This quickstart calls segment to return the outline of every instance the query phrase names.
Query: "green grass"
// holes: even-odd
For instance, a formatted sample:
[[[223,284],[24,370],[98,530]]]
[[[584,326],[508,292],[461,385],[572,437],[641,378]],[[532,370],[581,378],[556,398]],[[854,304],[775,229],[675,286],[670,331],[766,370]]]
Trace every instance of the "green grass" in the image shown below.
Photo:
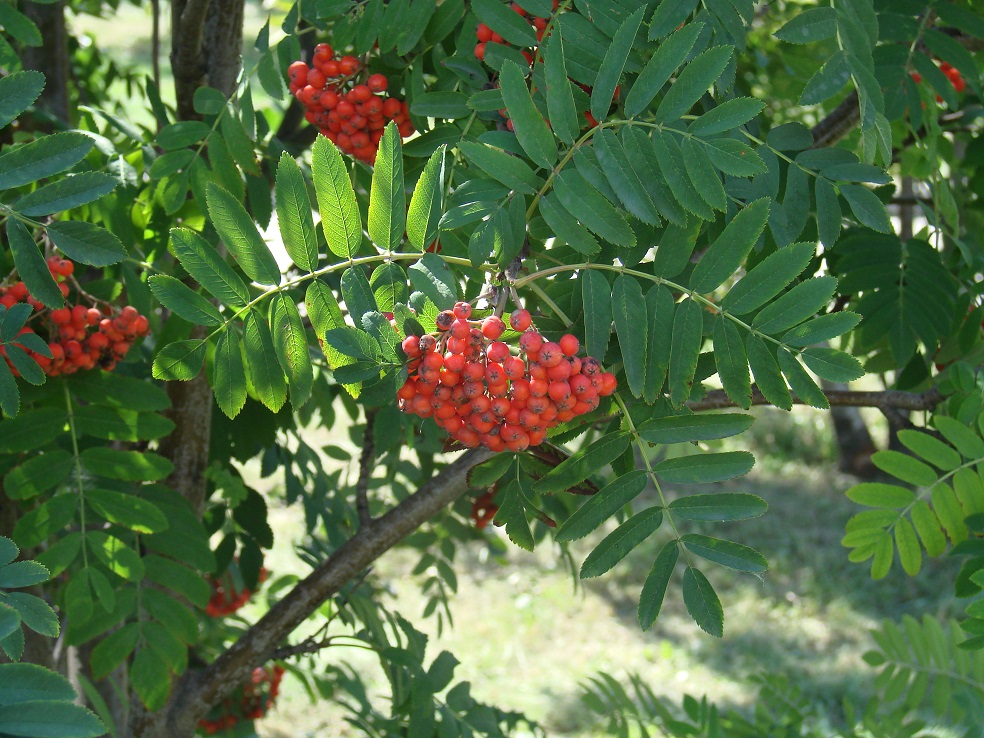
[[[600,670],[622,678],[632,671],[643,676],[657,693],[678,704],[682,694],[706,695],[726,708],[752,705],[757,688],[749,678],[763,671],[780,671],[792,678],[832,721],[838,721],[845,697],[858,706],[867,698],[872,674],[860,659],[872,642],[867,632],[882,618],[898,619],[904,613],[950,616],[962,610],[950,592],[957,562],[929,560],[918,578],[910,579],[896,565],[885,580],[871,583],[866,565],[851,564],[839,543],[846,521],[858,508],[842,494],[854,480],[835,471],[824,430],[815,426],[807,410],[788,415],[770,411],[743,441],[761,460],[775,433],[784,438],[790,453],[797,453],[795,434],[805,432],[818,458],[807,466],[775,453],[747,478],[714,485],[665,489],[668,495],[715,491],[745,491],[763,496],[771,508],[764,517],[743,523],[705,525],[706,532],[753,545],[769,558],[771,567],[761,578],[738,574],[709,564],[704,568],[725,605],[725,637],[719,640],[702,633],[684,611],[678,579],[671,585],[660,619],[650,631],[642,633],[635,618],[638,594],[666,531],[660,532],[605,576],[575,585],[556,548],[546,544],[531,555],[510,545],[503,561],[480,543],[464,547],[458,561],[459,593],[450,603],[455,627],[438,635],[435,619],[420,618],[426,602],[411,572],[416,561],[407,551],[384,556],[373,571],[390,594],[387,603],[431,635],[430,657],[447,648],[462,661],[456,677],[471,680],[475,697],[521,712],[542,723],[549,736],[604,736],[579,699],[579,684]],[[261,723],[263,738],[355,735],[341,722],[341,712],[330,703],[312,707],[296,685],[289,684],[277,710]],[[361,652],[340,649],[323,654],[324,661],[351,658],[385,706],[385,684],[371,659]],[[301,520],[290,509],[275,511],[278,533],[298,534]],[[603,532],[571,547],[578,565]],[[286,552],[275,552],[274,567],[290,565]]]

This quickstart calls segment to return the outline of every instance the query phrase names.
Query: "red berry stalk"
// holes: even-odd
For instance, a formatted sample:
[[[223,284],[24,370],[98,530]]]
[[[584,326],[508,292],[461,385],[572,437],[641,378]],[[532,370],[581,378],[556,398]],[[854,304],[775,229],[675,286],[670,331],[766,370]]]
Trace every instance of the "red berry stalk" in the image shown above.
[[[492,316],[480,321],[470,321],[471,306],[459,301],[452,311],[443,311],[437,318],[438,335],[408,336],[402,346],[410,360],[410,376],[398,393],[401,410],[426,418],[433,417],[436,424],[465,446],[483,445],[493,451],[521,451],[544,442],[548,429],[598,408],[600,397],[609,395],[616,389],[615,375],[603,371],[597,358],[577,356],[580,346],[578,339],[569,333],[556,342],[548,341],[532,327],[529,311],[519,310],[510,315],[510,327],[522,333],[516,356],[507,344],[498,340],[506,328],[500,317]]]
[[[307,108],[306,119],[343,151],[370,165],[374,163],[379,143],[387,123],[390,119],[397,124],[400,135],[405,138],[413,134],[415,130],[410,120],[406,102],[385,95],[389,80],[382,74],[373,74],[360,84],[357,79],[364,71],[361,63],[354,55],[337,58],[330,44],[322,43],[316,47],[311,67],[302,61],[293,62],[288,69],[290,90],[299,102]]]
[[[6,286],[0,286],[0,303],[8,308],[19,303],[29,304],[35,310],[19,334],[36,333],[47,343],[53,357],[49,358],[31,350],[22,344],[15,344],[24,350],[48,376],[55,376],[100,368],[110,371],[123,359],[134,342],[149,333],[149,320],[130,305],[118,311],[106,304],[98,308],[91,299],[88,305],[80,294],[76,304],[53,310],[49,310],[31,295],[22,280]],[[58,283],[63,296],[70,298],[71,290],[67,280],[74,274],[74,264],[69,260],[51,256],[47,261],[50,272]],[[17,369],[7,361],[15,376],[19,376]],[[6,359],[5,347],[0,347],[0,355]]]

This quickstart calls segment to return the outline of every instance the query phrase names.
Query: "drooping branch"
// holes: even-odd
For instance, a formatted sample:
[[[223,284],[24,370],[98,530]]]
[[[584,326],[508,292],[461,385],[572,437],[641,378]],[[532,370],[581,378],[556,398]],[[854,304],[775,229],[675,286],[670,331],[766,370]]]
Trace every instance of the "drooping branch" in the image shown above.
[[[466,476],[472,466],[490,458],[492,453],[481,448],[466,452],[434,478],[383,516],[361,529],[292,590],[234,644],[204,671],[186,674],[174,690],[169,708],[162,712],[162,722],[144,734],[147,738],[169,738],[192,735],[197,722],[207,711],[249,678],[253,669],[266,662],[284,640],[325,601],[359,576],[361,571],[464,493],[468,487]]]
[[[908,392],[895,390],[870,391],[830,390],[824,392],[831,406],[845,406],[877,408],[887,412],[895,410],[907,410],[912,411],[931,410],[942,401],[943,397],[936,387],[921,393]],[[698,411],[738,407],[723,390],[712,390],[701,400],[687,403],[687,407],[694,411]],[[757,388],[753,387],[751,405],[772,405]],[[794,394],[792,399],[794,404],[808,404]]]

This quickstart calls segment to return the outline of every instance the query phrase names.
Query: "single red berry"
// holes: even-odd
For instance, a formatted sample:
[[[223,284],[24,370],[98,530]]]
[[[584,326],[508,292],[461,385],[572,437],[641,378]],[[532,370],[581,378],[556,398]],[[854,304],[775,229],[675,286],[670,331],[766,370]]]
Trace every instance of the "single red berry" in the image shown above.
[[[510,326],[517,331],[525,331],[531,326],[531,317],[529,312],[525,309],[521,309],[511,313],[509,320]]]
[[[466,320],[472,315],[472,308],[470,304],[466,302],[460,301],[453,306],[453,313],[456,318],[464,319]]]

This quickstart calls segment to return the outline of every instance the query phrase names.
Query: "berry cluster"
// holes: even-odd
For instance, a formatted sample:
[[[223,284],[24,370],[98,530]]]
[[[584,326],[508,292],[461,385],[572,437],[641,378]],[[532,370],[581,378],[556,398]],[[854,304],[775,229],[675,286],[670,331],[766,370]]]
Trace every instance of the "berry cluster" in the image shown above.
[[[256,668],[252,673],[250,681],[235,691],[215,709],[214,707],[210,717],[199,720],[199,728],[208,735],[213,735],[236,726],[240,721],[261,719],[271,708],[279,694],[280,686],[285,669],[280,663],[269,666]]]
[[[374,163],[379,143],[388,120],[395,122],[402,137],[406,138],[416,131],[410,120],[406,102],[385,95],[389,80],[382,74],[372,74],[363,82],[356,84],[356,79],[363,71],[363,65],[356,57],[347,55],[337,58],[330,44],[323,43],[316,46],[311,67],[302,61],[296,61],[288,67],[290,91],[307,110],[305,118],[343,151],[370,165]]]
[[[481,61],[484,60],[487,43],[494,43],[506,46],[510,46],[501,35],[495,32],[485,23],[479,23],[476,29],[476,35],[478,42],[474,50],[475,57]],[[511,10],[527,21],[534,29],[537,42],[542,42],[549,22],[548,18],[532,16],[515,1],[511,6]],[[534,62],[536,47],[521,50],[522,54],[531,67]],[[559,0],[552,0],[552,10],[556,11],[559,5]]]
[[[66,375],[99,367],[110,371],[126,355],[134,341],[146,335],[149,330],[149,320],[130,305],[115,313],[107,304],[101,308],[80,303],[50,311],[31,295],[22,280],[5,287],[0,287],[0,303],[8,308],[18,303],[25,303],[34,307],[34,312],[19,335],[36,334],[47,342],[51,358],[38,353],[23,344],[15,344],[24,350],[48,376]],[[71,292],[68,281],[74,273],[74,264],[69,260],[52,256],[47,261],[50,272],[57,282],[64,297],[68,298]],[[7,360],[13,373],[18,377],[20,372]],[[5,349],[0,346],[0,355],[7,359]]]
[[[484,23],[479,23],[476,28],[476,37],[478,41],[473,53],[480,61],[484,61],[487,45],[491,43],[510,46],[501,36]],[[549,19],[536,16],[530,16],[519,4],[514,2],[510,6],[512,11],[527,20],[534,29],[538,43],[542,42],[547,32]],[[531,67],[537,59],[537,46],[526,49],[520,49],[521,53]],[[589,111],[584,111],[586,124],[583,128],[596,127],[599,123]],[[499,113],[505,120],[505,124],[508,130],[513,130],[513,124],[506,109],[500,109]],[[577,83],[580,88],[590,96],[592,91],[591,87],[581,83]],[[557,11],[559,4],[558,0],[552,0],[553,11]],[[620,89],[616,88],[615,97],[619,94]],[[542,56],[538,60],[542,62]]]
[[[244,586],[238,591],[231,571],[227,570],[221,577],[210,577],[209,582],[212,592],[205,611],[210,617],[221,617],[235,612],[245,604],[255,592]],[[259,575],[259,583],[265,582],[267,575],[266,568],[261,568]]]
[[[481,494],[474,500],[470,517],[477,530],[483,530],[494,518],[498,511],[499,507],[493,502],[494,494],[492,491],[486,491]]]
[[[962,93],[966,88],[966,82],[959,71],[947,62],[941,62],[939,67],[950,82],[957,93]],[[917,72],[911,72],[910,75],[914,81],[918,84],[922,82],[922,76]],[[936,99],[937,103],[942,103],[943,99],[940,95],[936,95]]]
[[[532,327],[529,311],[519,310],[510,315],[510,326],[521,334],[518,349],[526,358],[513,354],[509,345],[499,340],[506,326],[497,315],[470,322],[472,307],[461,301],[452,310],[440,313],[436,320],[438,335],[408,336],[403,342],[403,350],[410,359],[410,376],[398,393],[401,410],[424,418],[433,417],[438,425],[466,447],[483,445],[493,451],[521,451],[544,442],[548,429],[599,407],[599,397],[609,395],[616,389],[615,375],[604,371],[594,357],[577,358],[580,344],[575,335],[564,335],[558,342],[548,341]]]

